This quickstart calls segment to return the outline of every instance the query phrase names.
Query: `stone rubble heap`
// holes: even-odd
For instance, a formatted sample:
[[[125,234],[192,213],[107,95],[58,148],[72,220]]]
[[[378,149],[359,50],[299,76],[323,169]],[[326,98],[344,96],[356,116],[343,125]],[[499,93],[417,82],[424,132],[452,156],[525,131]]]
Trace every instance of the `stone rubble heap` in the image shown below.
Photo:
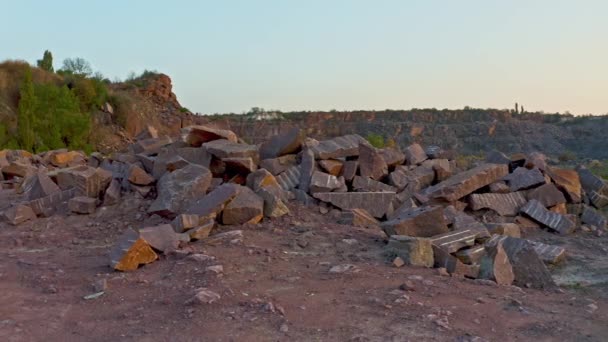
[[[147,130],[123,153],[115,153],[106,157],[94,152],[88,157],[82,152],[59,150],[33,155],[24,151],[0,151],[1,186],[22,195],[24,200],[3,211],[4,220],[14,225],[40,217],[47,217],[64,207],[76,214],[93,214],[99,206],[111,206],[120,203],[122,195],[129,192],[154,200],[147,212],[171,220],[170,224],[125,231],[111,251],[111,265],[115,270],[128,271],[156,260],[159,252],[168,252],[191,240],[242,240],[242,231],[212,234],[217,225],[256,224],[266,218],[276,218],[289,213],[288,201],[297,201],[305,205],[318,205],[323,212],[340,211],[339,223],[381,230],[387,235],[387,252],[395,258],[395,265],[405,264],[446,269],[448,273],[474,278],[493,280],[500,284],[547,288],[555,287],[546,265],[562,262],[566,254],[563,248],[523,239],[531,229],[547,229],[558,234],[570,234],[580,229],[600,234],[606,229],[607,219],[597,210],[608,205],[608,184],[583,167],[573,170],[551,167],[541,153],[507,156],[499,152],[489,153],[486,162],[460,173],[454,160],[449,160],[441,149],[414,144],[402,150],[394,148],[375,148],[359,135],[350,135],[319,141],[307,137],[298,129],[292,129],[258,146],[244,143],[231,131],[205,126],[191,126],[183,129],[180,138],[158,137],[154,130]]]

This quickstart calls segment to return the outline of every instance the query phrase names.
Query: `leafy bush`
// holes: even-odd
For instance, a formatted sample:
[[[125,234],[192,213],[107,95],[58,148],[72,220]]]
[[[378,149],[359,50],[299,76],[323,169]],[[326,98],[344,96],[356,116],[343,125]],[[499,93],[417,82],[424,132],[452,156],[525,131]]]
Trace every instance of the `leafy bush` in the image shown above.
[[[44,53],[43,57],[41,60],[37,60],[37,66],[42,69],[47,71],[52,72],[54,71],[53,64],[53,60],[52,53],[48,50],[47,49]]]
[[[366,138],[371,145],[377,148],[384,148],[385,146],[385,141],[383,136],[378,134],[373,133],[369,133]]]

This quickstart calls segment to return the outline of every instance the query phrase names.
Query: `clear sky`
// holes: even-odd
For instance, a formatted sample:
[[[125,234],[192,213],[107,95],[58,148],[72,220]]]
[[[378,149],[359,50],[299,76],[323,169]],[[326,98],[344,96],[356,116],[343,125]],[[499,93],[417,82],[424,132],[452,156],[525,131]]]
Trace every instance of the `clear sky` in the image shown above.
[[[156,70],[172,76],[175,91],[182,105],[201,113],[242,112],[256,106],[268,109],[293,110],[447,108],[477,107],[512,108],[517,100],[529,110],[543,110],[547,112],[608,113],[608,1],[604,0],[375,0],[273,0],[155,1],[117,0],[90,1],[74,0],[0,0],[0,59],[24,59],[34,64],[46,48],[54,53],[56,69],[65,57],[83,57],[108,78],[125,78],[131,71]]]

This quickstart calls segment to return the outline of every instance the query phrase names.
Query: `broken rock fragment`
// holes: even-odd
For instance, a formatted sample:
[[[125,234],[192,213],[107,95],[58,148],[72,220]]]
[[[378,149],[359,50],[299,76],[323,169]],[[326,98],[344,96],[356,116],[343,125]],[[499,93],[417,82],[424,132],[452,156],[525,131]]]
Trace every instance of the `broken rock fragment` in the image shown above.
[[[544,184],[546,181],[544,176],[538,168],[530,169],[523,167],[519,167],[510,174],[504,178],[509,184],[509,186],[512,192],[528,189],[537,186]]]
[[[260,146],[260,156],[264,159],[280,157],[287,154],[297,153],[300,149],[304,140],[305,135],[302,133],[305,133],[298,128],[293,128],[284,133],[276,135]]]
[[[395,196],[395,192],[327,192],[323,193],[315,193],[314,197],[324,202],[330,203],[341,209],[355,209],[359,208],[364,209],[377,218],[382,218],[389,210],[392,206],[392,202]]]
[[[139,237],[148,243],[154,249],[162,252],[166,252],[177,249],[180,240],[178,234],[176,234],[174,228],[169,224],[162,225],[143,228],[139,230]]]
[[[190,126],[182,129],[182,135],[185,142],[191,146],[196,147],[200,147],[204,143],[216,140],[223,139],[236,143],[237,141],[237,137],[235,133],[229,130],[225,130],[211,127],[209,126],[200,125],[198,126]]]
[[[563,169],[548,167],[546,171],[550,178],[555,182],[559,189],[563,191],[567,196],[570,202],[575,203],[581,203],[581,193],[582,187],[579,176],[576,170]]]
[[[565,249],[561,247],[553,245],[546,244],[534,241],[526,240],[531,244],[538,255],[543,262],[550,264],[557,264],[565,259],[566,255]]]
[[[315,171],[312,175],[310,183],[310,192],[314,194],[315,193],[319,193],[330,192],[343,187],[343,181],[341,182],[339,178],[335,176],[319,171]]]
[[[406,264],[414,266],[433,267],[434,262],[434,258],[432,245],[429,239],[398,235],[394,235],[390,237],[387,247],[388,250],[403,260]]]
[[[528,201],[533,199],[538,200],[541,204],[547,208],[552,207],[559,204],[566,204],[566,199],[563,193],[553,184],[545,184],[530,191],[527,195]]]
[[[431,198],[441,199],[450,202],[455,201],[471,193],[476,190],[488,185],[498,180],[507,175],[508,169],[507,165],[491,164],[484,164],[470,170],[454,175],[446,180],[426,189],[422,194]]]
[[[84,196],[80,196],[72,198],[68,202],[68,208],[73,212],[79,214],[91,214],[95,213],[97,200],[96,199]]]
[[[352,209],[348,210],[344,210],[341,215],[339,223],[358,227],[369,228],[376,228],[380,226],[380,222],[373,217],[373,216],[363,209]]]
[[[327,140],[321,141],[316,145],[310,147],[316,159],[333,159],[358,156],[359,154],[359,145],[368,143],[364,138],[355,134],[353,135],[347,135]]]
[[[224,209],[225,205],[233,199],[240,191],[243,187],[236,184],[224,183],[209,193],[200,197],[190,204],[184,212],[188,214],[196,214],[202,217],[212,214],[219,214]]]
[[[381,154],[377,149],[372,146],[368,144],[359,144],[359,169],[361,176],[366,178],[370,178],[374,180],[378,180],[382,178],[388,174],[388,166],[385,161]]]
[[[402,212],[396,217],[381,224],[383,231],[389,236],[396,235],[400,235],[420,237],[430,237],[448,232],[448,228],[443,215],[443,208],[439,206],[427,207],[410,208]]]
[[[131,229],[127,229],[119,238],[117,242],[112,249],[110,253],[110,266],[116,270],[123,271],[129,271],[136,270],[140,265],[150,263],[154,261],[158,258],[157,254],[153,251],[149,244],[139,237],[139,233]]]
[[[537,200],[530,200],[526,205],[521,208],[521,212],[525,214],[534,220],[556,231],[561,234],[569,234],[573,232],[576,227],[575,223],[573,222],[565,216],[548,210]]]
[[[18,204],[6,210],[3,215],[7,222],[13,225],[18,225],[29,220],[36,219],[36,215],[32,209],[32,208],[26,205]]]
[[[479,210],[485,208],[492,209],[502,216],[516,216],[518,213],[520,208],[528,202],[523,192],[514,192],[512,193],[494,193],[472,194],[469,197],[469,201],[472,210]]]
[[[496,243],[487,244],[485,248],[487,253],[481,258],[480,267],[479,278],[493,280],[500,285],[511,285],[515,279],[514,271],[508,256],[504,249],[501,241],[496,241]]]
[[[324,170],[329,174],[334,176],[338,176],[341,174],[343,167],[343,162],[339,160],[329,159],[327,160],[323,160],[319,161],[319,164],[323,170]]]
[[[222,220],[225,225],[236,225],[248,223],[255,224],[262,220],[264,208],[264,200],[247,187],[242,187],[242,188],[233,200],[228,203],[224,209],[222,215]]]
[[[428,157],[426,153],[422,147],[418,144],[413,144],[409,146],[403,151],[405,155],[407,164],[410,165],[416,165],[421,163],[427,159]]]
[[[581,217],[581,222],[584,224],[592,225],[600,229],[605,229],[608,223],[608,219],[598,211],[590,206],[584,205]]]

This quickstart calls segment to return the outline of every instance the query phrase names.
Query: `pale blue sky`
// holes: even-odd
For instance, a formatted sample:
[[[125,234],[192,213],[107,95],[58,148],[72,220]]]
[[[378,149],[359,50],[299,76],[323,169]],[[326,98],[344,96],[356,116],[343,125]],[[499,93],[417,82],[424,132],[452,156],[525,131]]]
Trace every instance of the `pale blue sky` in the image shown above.
[[[56,68],[65,57],[83,57],[109,78],[124,78],[132,71],[154,69],[172,76],[175,91],[182,105],[200,113],[241,112],[255,106],[271,109],[292,110],[445,108],[480,107],[511,108],[516,100],[528,109],[580,113],[608,113],[608,1],[602,0],[494,0],[420,0],[368,1],[350,0],[148,1],[122,0],[86,1],[0,0],[0,59],[24,59],[33,63],[49,48],[54,54]]]

